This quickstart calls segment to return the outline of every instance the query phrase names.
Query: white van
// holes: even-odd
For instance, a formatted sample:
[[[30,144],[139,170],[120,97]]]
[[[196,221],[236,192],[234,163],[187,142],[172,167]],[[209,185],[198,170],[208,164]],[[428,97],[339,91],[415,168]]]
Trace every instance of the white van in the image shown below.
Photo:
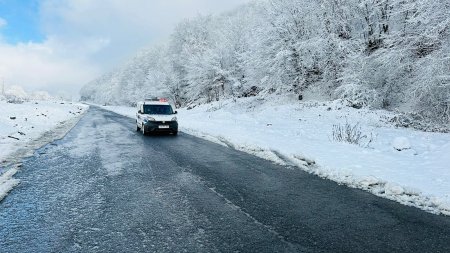
[[[171,133],[174,135],[178,135],[178,124],[176,115],[177,113],[169,103],[167,99],[161,98],[155,98],[153,99],[149,99],[142,102],[137,102],[137,110],[136,119],[137,131],[141,131],[145,136],[147,133],[162,132],[167,133]]]

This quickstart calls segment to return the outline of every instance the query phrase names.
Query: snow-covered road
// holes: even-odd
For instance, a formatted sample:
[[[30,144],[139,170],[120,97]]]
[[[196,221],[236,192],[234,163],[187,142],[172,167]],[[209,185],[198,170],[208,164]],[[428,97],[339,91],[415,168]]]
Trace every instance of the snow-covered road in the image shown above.
[[[133,120],[92,106],[82,119],[62,140],[51,143],[38,151],[35,156],[25,161],[15,177],[22,183],[0,203],[0,252],[236,252],[449,252],[450,217],[431,214],[381,198],[360,190],[346,187],[288,166],[282,166],[246,153],[182,133],[178,136],[144,136],[136,131]]]
[[[294,164],[306,171],[351,187],[363,189],[380,196],[394,200],[406,205],[414,206],[430,212],[450,215],[450,133],[428,133],[405,128],[396,128],[389,121],[396,115],[387,111],[358,110],[347,106],[342,101],[326,102],[300,102],[285,96],[274,96],[263,99],[258,97],[242,98],[236,101],[226,100],[181,110],[178,115],[180,129],[184,132],[270,160],[280,164]],[[345,126],[346,122],[352,126],[359,125],[363,134],[369,137],[362,140],[361,145],[333,141],[333,126]],[[105,108],[133,118],[136,112],[136,108],[110,106]],[[370,137],[373,141],[368,144]],[[314,166],[310,166],[312,161]]]

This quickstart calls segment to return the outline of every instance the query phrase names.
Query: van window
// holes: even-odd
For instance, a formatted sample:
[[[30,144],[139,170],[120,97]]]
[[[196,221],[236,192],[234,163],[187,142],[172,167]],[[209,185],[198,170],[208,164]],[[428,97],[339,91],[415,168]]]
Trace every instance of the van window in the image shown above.
[[[169,105],[144,105],[144,114],[148,114],[165,115],[169,115],[173,114],[173,111],[171,106]]]

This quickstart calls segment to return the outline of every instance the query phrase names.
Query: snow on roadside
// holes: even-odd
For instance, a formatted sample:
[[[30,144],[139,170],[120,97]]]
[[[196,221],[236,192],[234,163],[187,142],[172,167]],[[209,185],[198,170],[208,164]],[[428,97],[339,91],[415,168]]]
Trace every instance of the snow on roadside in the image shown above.
[[[56,101],[35,101],[25,102],[21,104],[13,104],[0,101],[0,202],[11,189],[19,183],[19,181],[11,177],[16,173],[22,159],[32,155],[36,149],[50,142],[63,137],[76,123],[83,113],[87,110],[88,106],[80,104]]]
[[[12,178],[17,172],[17,168],[13,168],[0,175],[0,201],[16,186],[19,184],[19,180]]]
[[[387,121],[396,115],[385,111],[360,110],[345,106],[343,101],[325,102],[316,102],[312,101],[300,103],[296,100],[274,96],[270,100],[256,97],[223,101],[180,110],[178,116],[181,131],[273,161],[280,164],[294,165],[306,171],[351,187],[359,188],[380,196],[397,201],[403,204],[417,207],[432,213],[450,215],[450,134],[421,132],[410,129],[394,127]],[[353,126],[358,123],[362,133],[368,136],[358,145],[333,141],[333,126],[343,126],[347,123]],[[136,108],[118,107],[103,107],[134,119]]]

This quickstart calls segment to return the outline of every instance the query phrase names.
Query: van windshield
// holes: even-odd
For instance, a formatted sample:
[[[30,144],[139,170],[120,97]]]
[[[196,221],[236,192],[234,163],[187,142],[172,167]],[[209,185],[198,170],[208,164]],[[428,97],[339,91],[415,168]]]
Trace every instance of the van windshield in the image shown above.
[[[173,111],[171,106],[169,105],[144,105],[144,114],[148,114],[165,115],[169,115],[173,114]]]

